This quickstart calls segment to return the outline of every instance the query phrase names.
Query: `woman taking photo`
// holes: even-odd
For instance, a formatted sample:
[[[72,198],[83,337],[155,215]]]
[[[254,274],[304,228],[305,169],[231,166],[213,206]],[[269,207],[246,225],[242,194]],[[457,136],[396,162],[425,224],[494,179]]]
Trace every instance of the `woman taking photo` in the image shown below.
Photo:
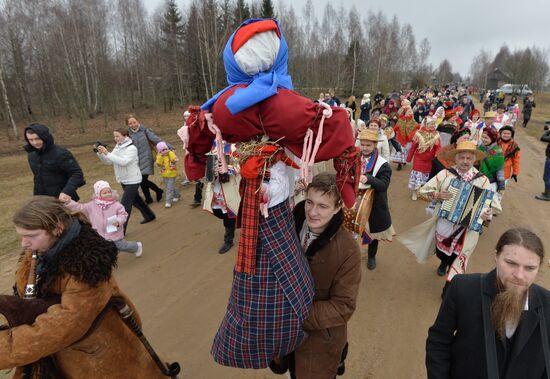
[[[138,161],[138,151],[129,137],[128,129],[120,128],[113,132],[114,138],[116,145],[111,153],[103,146],[97,146],[97,154],[101,161],[108,165],[113,165],[116,179],[121,185],[123,189],[123,194],[120,201],[128,214],[128,218],[124,226],[124,230],[126,231],[127,224],[131,214],[132,205],[136,207],[141,213],[144,218],[140,223],[144,224],[153,220],[156,218],[153,212],[140,196],[138,192],[142,178]]]

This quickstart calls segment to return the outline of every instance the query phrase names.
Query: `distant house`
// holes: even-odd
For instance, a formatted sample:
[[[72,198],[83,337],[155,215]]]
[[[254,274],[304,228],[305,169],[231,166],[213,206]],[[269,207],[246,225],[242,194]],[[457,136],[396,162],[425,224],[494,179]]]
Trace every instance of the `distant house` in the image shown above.
[[[495,68],[493,71],[488,74],[487,79],[487,89],[492,90],[498,89],[499,88],[503,85],[507,83],[511,83],[511,79],[510,76],[505,73],[499,68]]]

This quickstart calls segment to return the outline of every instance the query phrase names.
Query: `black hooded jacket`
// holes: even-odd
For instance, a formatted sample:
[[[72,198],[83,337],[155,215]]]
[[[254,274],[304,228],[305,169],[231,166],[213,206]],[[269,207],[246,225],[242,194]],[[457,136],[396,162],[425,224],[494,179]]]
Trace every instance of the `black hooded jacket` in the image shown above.
[[[546,158],[549,159],[550,159],[550,130],[548,130],[541,136],[540,140],[544,142],[548,143],[548,144],[546,148]]]
[[[46,126],[39,124],[33,124],[25,129],[25,137],[27,143],[24,147],[28,154],[28,162],[34,176],[34,184],[33,195],[45,195],[58,197],[60,193],[64,193],[70,196],[75,201],[79,200],[76,190],[85,184],[84,175],[77,161],[70,151],[62,147],[55,144],[53,137]],[[28,143],[27,132],[37,134],[44,142],[43,147],[38,150]]]

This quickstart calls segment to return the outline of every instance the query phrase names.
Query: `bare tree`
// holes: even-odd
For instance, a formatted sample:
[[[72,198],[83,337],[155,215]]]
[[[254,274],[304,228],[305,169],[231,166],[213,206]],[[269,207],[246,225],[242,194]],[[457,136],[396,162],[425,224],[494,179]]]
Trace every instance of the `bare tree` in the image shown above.
[[[481,49],[479,53],[474,57],[470,67],[470,74],[472,83],[479,88],[483,88],[487,89],[487,79],[492,67],[492,58],[490,53],[483,49]]]
[[[2,60],[2,56],[0,54],[0,90],[2,93],[3,102],[8,116],[8,121],[13,131],[15,138],[19,140],[19,137],[15,121],[12,114],[11,107],[8,96],[5,84],[4,77],[4,72]]]
[[[452,67],[450,63],[447,59],[444,59],[440,64],[437,70],[436,75],[439,84],[442,85],[450,83],[453,79],[453,76]]]

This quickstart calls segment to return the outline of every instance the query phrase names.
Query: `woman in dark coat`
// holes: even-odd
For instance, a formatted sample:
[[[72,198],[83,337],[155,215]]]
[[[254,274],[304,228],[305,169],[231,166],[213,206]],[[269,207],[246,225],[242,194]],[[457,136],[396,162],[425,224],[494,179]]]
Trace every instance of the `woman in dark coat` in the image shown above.
[[[361,103],[360,107],[361,111],[360,115],[360,119],[367,123],[370,118],[370,113],[372,106],[371,100],[370,98],[370,94],[366,93],[368,94],[364,94]]]
[[[525,129],[531,117],[532,109],[537,106],[536,105],[534,100],[532,96],[528,96],[528,97],[524,103],[523,110],[523,126]]]

